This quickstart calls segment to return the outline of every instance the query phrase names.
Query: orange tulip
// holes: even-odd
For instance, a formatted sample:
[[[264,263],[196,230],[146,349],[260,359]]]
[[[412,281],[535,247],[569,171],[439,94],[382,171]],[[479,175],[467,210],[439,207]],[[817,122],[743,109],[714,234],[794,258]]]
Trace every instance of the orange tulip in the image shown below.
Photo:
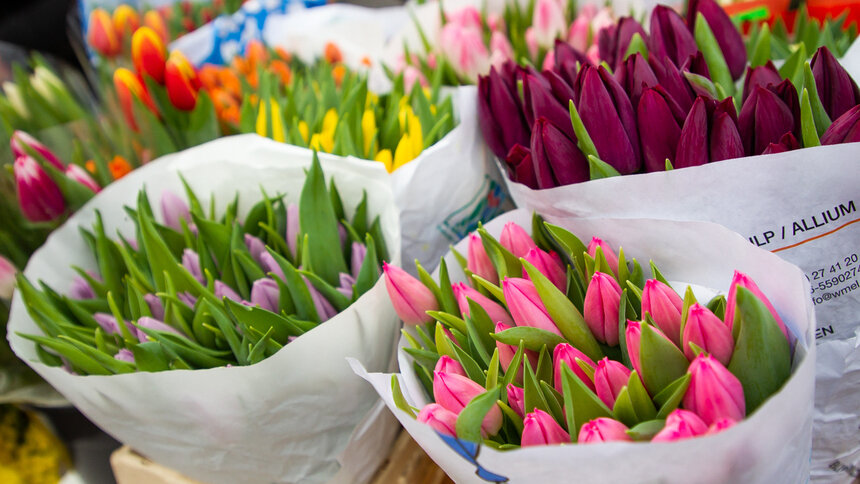
[[[370,58],[366,56],[364,56],[361,60],[361,64],[367,67],[371,67],[372,66],[372,62]]]
[[[282,60],[288,63],[291,62],[292,58],[292,54],[284,49],[283,47],[277,46],[274,49],[277,56]]]
[[[213,90],[219,87],[219,67],[212,64],[205,64],[199,68],[198,73],[201,85],[205,90]]]
[[[335,64],[341,62],[343,59],[342,53],[337,45],[329,41],[325,46],[324,51],[324,56],[327,61],[331,64]]]
[[[264,65],[268,57],[268,52],[262,42],[258,40],[252,40],[246,45],[245,58],[248,63],[251,70],[256,70],[257,66]]]
[[[346,68],[342,64],[338,64],[332,69],[332,73],[335,83],[339,87],[342,83],[343,79],[346,73]]]
[[[188,111],[193,110],[196,104],[198,91],[200,87],[200,82],[195,69],[180,51],[172,51],[167,61],[165,72],[165,83],[169,99],[174,106],[179,109]]]
[[[140,19],[136,10],[126,4],[122,4],[113,12],[112,19],[115,30],[120,37],[123,37],[127,34],[131,34],[139,28],[140,24]]]
[[[236,98],[240,98],[242,95],[242,87],[240,79],[237,76],[235,72],[228,68],[221,68],[218,72],[219,85]]]
[[[85,167],[90,173],[95,174],[97,169],[94,160],[90,159],[85,162]]]
[[[110,172],[113,179],[117,180],[121,178],[132,171],[132,168],[130,164],[126,159],[119,155],[116,155],[108,164],[108,168]]]
[[[90,46],[100,54],[106,57],[113,57],[120,53],[122,47],[110,15],[104,9],[98,8],[92,11],[89,18],[87,34],[87,40]]]
[[[134,98],[141,100],[151,111],[157,114],[157,110],[153,102],[140,79],[135,73],[128,69],[124,68],[119,68],[114,73],[113,79],[120,106],[129,125],[134,131],[138,131],[138,127],[134,115]]]
[[[148,27],[155,31],[159,36],[164,44],[169,43],[169,33],[164,18],[158,11],[151,10],[144,13],[143,25]]]
[[[162,41],[158,33],[150,27],[145,26],[140,28],[133,34],[131,50],[133,62],[136,70],[142,77],[145,73],[160,84],[164,84],[166,56],[166,50]]]
[[[278,76],[280,80],[283,85],[289,85],[291,81],[292,73],[288,65],[284,61],[278,60],[273,60],[270,64],[269,69]]]

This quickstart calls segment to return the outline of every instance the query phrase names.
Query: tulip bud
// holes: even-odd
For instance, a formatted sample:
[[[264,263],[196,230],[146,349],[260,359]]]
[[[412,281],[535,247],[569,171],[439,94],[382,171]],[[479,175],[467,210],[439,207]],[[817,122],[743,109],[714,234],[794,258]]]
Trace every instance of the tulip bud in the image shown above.
[[[690,383],[682,401],[685,408],[699,415],[708,426],[722,419],[727,418],[738,421],[743,419],[746,413],[743,388],[741,382],[718,361],[712,356],[700,355],[693,360],[687,371],[691,376]]]
[[[417,419],[420,422],[430,426],[439,433],[453,437],[456,437],[456,428],[457,414],[454,413],[435,403],[432,403],[425,406],[418,414]]]
[[[777,143],[784,134],[793,130],[795,125],[795,118],[790,108],[779,96],[769,89],[757,85],[743,104],[738,121],[739,131],[743,140],[746,155],[757,155],[762,153],[770,143]]]
[[[501,68],[502,64],[514,58],[513,48],[506,35],[499,31],[495,31],[491,34],[490,43],[490,48],[492,64],[498,68]]]
[[[525,416],[523,423],[524,425],[521,442],[522,447],[532,446],[553,445],[570,443],[570,436],[555,420],[552,416],[542,410],[535,408],[534,411]]]
[[[278,313],[280,292],[278,284],[273,279],[267,278],[255,280],[252,286],[250,296],[250,302],[255,305],[259,306],[263,309]]]
[[[650,55],[648,62],[657,80],[657,84],[663,87],[672,97],[678,104],[684,112],[688,112],[695,98],[693,91],[689,84],[677,66],[667,57],[662,57]]]
[[[514,385],[512,382],[507,385],[507,403],[522,419],[525,415],[524,408],[524,389]]]
[[[353,242],[351,246],[351,256],[350,260],[351,264],[351,272],[352,276],[357,278],[366,256],[367,250],[366,246],[362,243],[358,242]]]
[[[589,243],[587,249],[587,254],[593,258],[596,257],[596,251],[598,247],[600,248],[614,275],[618,273],[619,259],[611,245],[598,237],[593,237]]]
[[[27,219],[32,222],[46,222],[54,220],[63,214],[66,210],[66,203],[58,186],[32,157],[28,156],[17,157],[14,166],[14,173],[16,181],[18,202],[22,212]]]
[[[556,286],[564,294],[567,290],[567,274],[561,259],[557,253],[553,252],[549,253],[539,248],[535,247],[528,252],[523,258],[528,262],[534,266]],[[523,272],[523,278],[530,279],[524,267]]]
[[[781,76],[771,60],[769,60],[766,64],[761,66],[748,68],[744,81],[743,96],[742,100],[746,100],[754,87],[759,86],[766,88],[769,86],[775,86],[782,82]]]
[[[294,203],[290,203],[287,207],[287,217],[286,232],[285,236],[287,244],[291,254],[294,256],[296,255],[299,231],[299,210],[298,205]]]
[[[517,346],[507,344],[496,341],[496,346],[499,352],[499,360],[503,370],[507,372],[515,355],[518,350]],[[539,359],[539,355],[535,351],[531,350],[525,349],[524,354],[531,364],[532,368],[536,368]],[[495,324],[495,333],[499,333],[512,327],[508,325],[497,321]],[[515,381],[521,384],[523,380],[523,374],[518,366]]]
[[[537,245],[528,233],[519,225],[513,222],[507,222],[503,228],[499,240],[500,244],[510,252],[517,258],[523,257],[532,249],[536,248]]]
[[[113,57],[120,53],[122,46],[116,31],[115,31],[110,14],[102,8],[96,8],[90,14],[87,26],[87,40],[89,45],[97,52],[101,55],[107,57]]]
[[[136,323],[138,327],[175,334],[180,336],[184,336],[181,332],[159,320],[149,317],[140,317]],[[136,329],[136,336],[141,343],[149,341],[149,337],[142,330]]]
[[[762,155],[780,153],[800,149],[801,145],[791,132],[787,132],[781,137],[777,143],[770,143],[762,153]]]
[[[532,189],[538,189],[534,165],[530,149],[516,143],[511,149],[504,161],[507,166],[510,179],[514,182],[521,183]]]
[[[144,14],[143,21],[143,25],[149,27],[158,34],[164,44],[169,43],[169,34],[163,17],[157,10],[149,10]]]
[[[625,337],[629,359],[634,369],[642,379],[643,369],[639,358],[640,352],[640,346],[642,326],[642,322],[628,320],[627,323]],[[650,329],[667,341],[672,341],[656,327],[651,326]]]
[[[260,265],[263,270],[267,273],[271,273],[273,274],[282,280],[287,280],[284,273],[280,266],[271,254],[267,251],[260,255]]]
[[[114,73],[113,79],[119,102],[121,108],[128,124],[136,133],[139,129],[134,116],[134,103],[133,98],[137,98],[147,106],[153,113],[157,113],[155,106],[139,77],[131,71],[125,68],[119,68]]]
[[[260,239],[250,234],[245,233],[244,237],[244,241],[245,245],[253,259],[259,264],[262,264],[261,261],[262,254],[267,252],[265,247],[265,243]]]
[[[643,40],[647,40],[648,36],[645,32],[640,23],[630,16],[620,18],[615,24],[599,30],[597,36],[597,42],[600,56],[613,70],[617,69],[623,60],[632,39],[635,34],[639,34]]]
[[[726,367],[729,363],[734,347],[734,340],[729,328],[707,308],[696,303],[690,306],[683,331],[682,348],[686,357],[691,361],[696,357],[690,344],[691,342],[715,358]]]
[[[0,255],[0,299],[6,300],[10,300],[12,296],[16,282],[17,269],[10,260]]]
[[[333,306],[311,282],[306,277],[302,276],[306,286],[311,296],[316,311],[322,323],[332,318],[338,314],[337,310]]]
[[[159,35],[155,31],[145,26],[140,28],[133,34],[131,47],[132,59],[136,70],[141,76],[147,75],[160,84],[164,84],[165,76],[166,50]]]
[[[397,314],[407,325],[416,325],[430,322],[434,319],[425,312],[438,309],[438,303],[432,292],[425,285],[402,269],[383,262],[383,269],[387,292]]]
[[[689,4],[687,10],[687,25],[692,32],[697,14],[701,13],[714,35],[733,79],[738,79],[742,75],[747,62],[747,54],[744,42],[739,31],[726,12],[715,0],[692,0]]]
[[[559,393],[563,392],[562,382],[563,372],[562,364],[566,365],[587,387],[593,391],[595,390],[594,383],[591,378],[580,366],[577,361],[577,359],[589,365],[593,369],[596,365],[590,358],[579,350],[567,343],[561,343],[554,348],[553,353],[554,383],[555,388]]]
[[[196,306],[197,298],[193,296],[189,293],[184,291],[177,293],[177,298],[182,302],[192,309]]]
[[[650,55],[660,57],[667,56],[676,66],[680,64],[691,55],[698,51],[695,40],[682,17],[668,6],[658,5],[652,12],[650,19],[650,36],[647,43]]]
[[[717,421],[710,425],[705,435],[711,435],[719,433],[732,427],[738,422],[734,420],[729,418],[725,418]]]
[[[435,401],[448,410],[458,415],[469,402],[486,391],[484,387],[466,377],[457,374],[434,372],[433,391]],[[485,417],[482,423],[482,434],[488,436],[497,434],[501,427],[503,419],[501,410],[498,406],[494,405]]]
[[[527,122],[532,123],[540,117],[545,117],[553,126],[557,128],[571,140],[576,139],[570,119],[569,109],[564,105],[570,98],[565,96],[564,91],[572,92],[563,79],[548,70],[544,76],[524,70],[520,75],[522,76],[523,96],[525,103],[525,113]],[[557,85],[555,90],[550,82],[551,78],[555,80]],[[555,92],[559,92],[560,96],[556,97]]]
[[[667,416],[665,427],[652,438],[651,442],[670,442],[694,437],[705,434],[708,428],[704,421],[697,415],[693,412],[681,409],[676,409]]]
[[[89,174],[86,170],[75,164],[69,164],[65,171],[65,175],[69,178],[93,191],[94,193],[98,193],[101,188],[93,178]]]
[[[580,14],[572,22],[568,31],[567,42],[568,44],[578,51],[583,52],[588,49],[589,45],[590,25],[589,19]]]
[[[744,147],[738,130],[736,113],[732,99],[727,99],[719,103],[708,98],[700,96],[695,100],[682,128],[674,161],[674,168],[681,168],[700,165],[704,163],[736,158],[744,156]]]
[[[352,275],[344,273],[339,273],[339,287],[336,289],[342,294],[343,294],[349,298],[351,298],[353,294],[353,287],[356,283],[356,279]]]
[[[618,345],[619,339],[619,310],[622,291],[617,281],[611,276],[601,272],[595,272],[589,283],[584,300],[583,315],[585,321],[595,338],[600,342],[613,346]]]
[[[750,277],[743,273],[735,270],[727,298],[727,303],[724,317],[724,321],[731,330],[735,321],[735,313],[737,304],[736,295],[738,287],[743,287],[751,292],[764,304],[774,317],[781,330],[788,340],[789,336],[788,331],[783,321],[769,300]]]
[[[536,58],[538,54],[540,47],[538,42],[536,33],[533,27],[528,27],[524,33],[524,39],[527,49],[530,58]]]
[[[491,151],[499,158],[504,158],[515,144],[528,145],[530,137],[530,130],[526,122],[512,76],[500,74],[494,66],[488,76],[481,76],[478,81],[478,118],[482,134]],[[503,72],[513,70],[513,64],[509,63],[499,71]]]
[[[169,190],[164,190],[161,196],[161,210],[164,221],[164,225],[177,231],[181,232],[182,228],[181,219],[184,219],[189,226],[192,221],[189,207],[187,203],[173,192]]]
[[[485,74],[489,69],[489,54],[483,40],[481,31],[473,28],[467,28],[455,23],[448,23],[442,27],[439,43],[439,49],[450,62],[457,74],[473,82],[477,80],[479,75]]]
[[[15,159],[25,156],[31,155],[26,148],[34,150],[48,162],[60,170],[65,170],[65,167],[61,160],[46,146],[24,131],[19,130],[15,130],[10,139],[10,146]]]
[[[140,27],[140,20],[137,11],[127,4],[120,4],[114,11],[112,17],[113,25],[116,33],[121,37],[125,36],[125,34],[132,34]]]
[[[155,319],[164,320],[165,312],[164,306],[159,297],[152,293],[144,294],[144,299],[148,306],[152,315]]]
[[[72,283],[68,293],[68,296],[76,300],[83,300],[94,299],[96,295],[95,292],[86,279],[77,275],[72,281]]]
[[[96,322],[105,333],[107,335],[119,334],[120,330],[116,319],[113,315],[106,313],[102,313],[98,312],[93,314],[93,317]]]
[[[641,150],[646,171],[651,172],[665,171],[666,159],[673,160],[676,154],[676,150],[681,132],[681,127],[684,122],[686,115],[672,98],[659,86],[644,90],[637,109],[637,118],[641,141]]]
[[[510,313],[517,326],[531,326],[562,336],[554,321],[550,318],[544,305],[540,298],[534,285],[531,281],[525,279],[506,277],[502,284],[503,292]]]
[[[200,82],[195,69],[180,51],[174,50],[166,61],[164,78],[168,96],[172,104],[178,109],[188,111],[193,110],[196,104],[197,96],[200,86]]]
[[[651,279],[646,282],[642,295],[642,313],[649,313],[654,322],[673,343],[679,346],[681,341],[681,336],[680,332],[682,316],[683,302],[679,295],[669,286],[655,279]]]
[[[135,363],[135,359],[133,354],[131,350],[125,348],[121,348],[114,356],[115,360],[124,361],[130,363]]]
[[[242,302],[242,299],[236,291],[230,287],[230,286],[219,280],[214,281],[214,294],[216,298],[220,299],[227,298],[232,300],[236,302]]]
[[[507,325],[513,325],[514,323],[508,312],[503,306],[482,294],[475,289],[463,283],[451,285],[461,313],[465,316],[470,316],[470,311],[468,301],[470,299],[482,307],[487,313],[492,323],[503,323]]]
[[[594,375],[594,383],[597,396],[606,404],[608,408],[613,408],[618,395],[622,388],[627,386],[631,372],[631,370],[619,362],[605,357],[597,362],[597,366]]]
[[[850,143],[860,141],[860,129],[858,129],[858,121],[860,121],[860,104],[850,109],[832,123],[825,131],[822,135],[820,140],[822,145],[827,145],[845,143]]]
[[[818,94],[822,104],[830,119],[834,120],[840,117],[850,109],[860,103],[860,91],[854,81],[842,65],[835,58],[826,46],[821,46],[813,56],[810,65]]]
[[[460,375],[467,378],[468,376],[460,363],[456,360],[446,355],[441,355],[437,362],[433,372],[446,373],[450,373]]]
[[[535,38],[539,46],[546,48],[551,47],[556,39],[564,34],[566,27],[565,15],[562,3],[555,0],[537,0],[534,6],[533,19],[532,27],[533,27]]]
[[[627,433],[628,428],[620,422],[611,418],[601,417],[585,423],[581,428],[578,437],[578,443],[585,444],[618,441],[632,441],[632,439]]]
[[[561,130],[546,118],[540,116],[535,123],[531,141],[531,153],[534,167],[537,186],[541,189],[572,184],[589,180],[589,172],[588,163],[585,156],[571,139]]]
[[[635,53],[624,60],[615,71],[615,75],[618,82],[624,89],[630,98],[633,108],[637,109],[643,90],[652,87],[657,86],[659,83],[654,72],[645,59],[640,53]]]
[[[487,253],[484,247],[480,236],[476,233],[471,233],[469,236],[467,264],[467,269],[476,275],[492,283],[497,284],[499,279],[498,274]]]

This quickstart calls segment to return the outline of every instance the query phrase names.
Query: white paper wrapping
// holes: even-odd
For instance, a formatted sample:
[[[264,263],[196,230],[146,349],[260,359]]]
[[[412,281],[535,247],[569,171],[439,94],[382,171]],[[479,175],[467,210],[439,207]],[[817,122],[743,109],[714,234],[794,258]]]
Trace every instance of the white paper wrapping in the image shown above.
[[[716,224],[642,219],[582,219],[548,215],[547,220],[570,230],[585,240],[592,235],[598,235],[615,247],[623,246],[625,253],[644,262],[652,258],[669,281],[682,281],[727,291],[735,268],[750,275],[772,302],[791,331],[798,336],[792,376],[784,386],[743,422],[717,435],[670,443],[616,443],[525,448],[507,452],[466,444],[457,452],[429,426],[419,423],[395,406],[391,392],[391,375],[367,372],[358,362],[352,361],[353,369],[373,385],[409,433],[457,483],[481,482],[537,483],[542,482],[625,483],[802,483],[808,480],[812,425],[815,315],[812,302],[808,299],[809,285],[798,268],[748,243],[738,235]],[[406,399],[419,408],[427,401],[405,354],[401,349],[401,383]],[[531,211],[517,210],[499,217],[485,227],[497,238],[505,222],[513,221],[530,228]],[[463,454],[477,456],[475,466]],[[460,268],[452,257],[448,267]],[[457,249],[466,250],[465,240]]]
[[[810,282],[818,323],[815,334],[819,349],[817,399],[812,477],[818,482],[850,482],[860,471],[860,352],[855,334],[860,324],[860,195],[859,142],[799,150],[778,154],[743,158],[665,172],[615,177],[545,190],[532,190],[522,184],[506,181],[517,206],[560,216],[650,217],[674,220],[698,220],[719,223],[743,235],[753,244],[770,251],[803,269]]]
[[[346,310],[295,340],[271,357],[253,366],[99,376],[77,376],[39,362],[33,345],[14,333],[42,333],[29,317],[18,293],[13,302],[8,336],[12,349],[103,430],[150,458],[195,479],[210,483],[325,482],[337,474],[341,482],[365,482],[387,453],[395,430],[377,404],[377,395],[349,369],[345,357],[353,357],[380,371],[390,367],[398,323],[381,281]],[[61,293],[69,289],[74,272],[68,266],[75,264],[89,270],[96,267],[77,227],[91,228],[95,209],[102,212],[107,230],[133,234],[133,225],[122,206],[134,206],[139,188],[146,187],[150,199],[156,204],[165,189],[184,194],[178,175],[182,174],[203,201],[216,194],[216,210],[222,211],[238,190],[241,216],[261,197],[260,186],[270,194],[285,193],[288,201],[297,201],[311,158],[310,151],[251,135],[224,138],[162,158],[137,170],[106,188],[51,236],[45,245],[33,255],[24,274],[32,280],[43,280]],[[400,262],[399,220],[385,172],[381,165],[319,154],[326,177],[335,179],[348,214],[360,201],[363,189],[367,191],[369,213],[379,215],[392,262]]]

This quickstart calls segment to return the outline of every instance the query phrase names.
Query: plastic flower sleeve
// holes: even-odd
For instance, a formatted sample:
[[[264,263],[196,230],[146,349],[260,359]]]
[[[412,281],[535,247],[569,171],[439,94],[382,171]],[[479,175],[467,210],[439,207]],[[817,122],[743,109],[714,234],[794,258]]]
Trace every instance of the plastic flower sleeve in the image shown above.
[[[650,257],[669,281],[677,281],[676,288],[690,283],[697,290],[727,286],[735,269],[757,280],[797,339],[793,357],[792,375],[782,388],[743,421],[720,434],[671,443],[639,443],[617,442],[594,445],[572,445],[523,448],[501,452],[486,446],[441,436],[430,427],[420,423],[398,408],[392,388],[392,375],[366,372],[354,361],[353,368],[374,386],[410,434],[456,482],[556,482],[564,480],[587,482],[617,482],[640,481],[685,482],[691,478],[689,462],[697,461],[696,482],[800,482],[809,471],[814,360],[813,330],[815,323],[812,303],[805,296],[810,288],[797,268],[749,244],[736,234],[714,224],[640,219],[583,219],[546,216],[548,222],[572,231],[581,238],[597,234],[614,247],[622,246],[630,257]],[[419,408],[426,402],[422,387],[411,365],[411,358],[400,351],[401,374],[397,374],[404,399]],[[498,238],[504,224],[511,221],[530,227],[531,211],[519,210],[501,216],[485,226],[489,233]],[[452,283],[464,279],[458,270],[452,270]],[[452,253],[446,259],[450,267],[459,267]],[[466,241],[454,247],[463,254],[466,249]]]
[[[16,333],[40,334],[16,293],[8,334],[12,349],[101,428],[153,460],[204,482],[326,482],[347,465],[348,480],[361,481],[369,477],[364,465],[383,459],[392,435],[385,432],[386,417],[375,408],[377,396],[353,376],[343,358],[355,356],[379,371],[389,367],[398,322],[388,300],[381,280],[354,304],[260,363],[251,366],[83,377],[39,363],[34,346]],[[286,202],[297,202],[312,155],[309,151],[253,136],[226,138],[152,162],[109,187],[51,235],[46,245],[35,254],[24,273],[30,280],[43,280],[63,294],[72,286],[74,264],[86,270],[95,266],[77,229],[91,226],[99,209],[107,231],[132,236],[133,225],[122,206],[133,206],[139,189],[145,187],[151,200],[158,200],[164,189],[183,194],[180,173],[203,200],[215,193],[215,211],[220,214],[239,192],[240,219],[260,196],[261,186],[268,193],[284,193]],[[393,262],[399,263],[399,226],[393,198],[381,166],[320,154],[325,177],[335,179],[348,217],[366,190],[369,212],[380,215],[382,231]],[[365,418],[376,422],[356,428]],[[349,438],[356,437],[356,445],[348,446]]]

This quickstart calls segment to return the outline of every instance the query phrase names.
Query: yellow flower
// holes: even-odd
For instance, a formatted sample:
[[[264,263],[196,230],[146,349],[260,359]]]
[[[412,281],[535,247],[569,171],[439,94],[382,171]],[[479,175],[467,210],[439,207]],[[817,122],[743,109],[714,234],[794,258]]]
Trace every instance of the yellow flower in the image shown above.
[[[334,140],[333,133],[325,132],[316,133],[311,137],[309,145],[310,148],[316,150],[331,153],[334,149]]]
[[[258,116],[257,116],[255,128],[257,134],[264,137],[267,136],[267,129],[266,108],[266,104],[262,101],[259,106]]]
[[[393,164],[391,151],[388,149],[384,149],[379,151],[375,157],[375,161],[381,162],[385,167],[390,174],[393,170]]]
[[[374,139],[377,133],[377,128],[375,116],[373,111],[368,109],[364,111],[361,123],[362,128],[364,155],[371,158],[371,150]]]
[[[412,144],[412,148],[413,158],[420,154],[423,149],[423,140],[422,127],[419,118],[413,114],[409,116],[407,130],[408,128],[409,137]]]
[[[298,129],[301,136],[305,143],[308,143],[309,137],[309,127],[307,122],[303,120],[298,123]]]
[[[368,92],[365,101],[365,109],[371,109],[377,105],[378,105],[379,101],[379,97],[375,93],[369,92]]]
[[[321,133],[330,133],[333,138],[333,136],[338,123],[338,114],[335,108],[330,108],[326,113],[323,119]]]
[[[286,142],[285,132],[284,128],[283,115],[275,100],[270,98],[270,104],[272,112],[272,125],[273,139],[278,142]]]
[[[415,158],[418,154],[413,150],[414,145],[408,133],[405,133],[400,140],[395,150],[392,171],[396,170]]]

